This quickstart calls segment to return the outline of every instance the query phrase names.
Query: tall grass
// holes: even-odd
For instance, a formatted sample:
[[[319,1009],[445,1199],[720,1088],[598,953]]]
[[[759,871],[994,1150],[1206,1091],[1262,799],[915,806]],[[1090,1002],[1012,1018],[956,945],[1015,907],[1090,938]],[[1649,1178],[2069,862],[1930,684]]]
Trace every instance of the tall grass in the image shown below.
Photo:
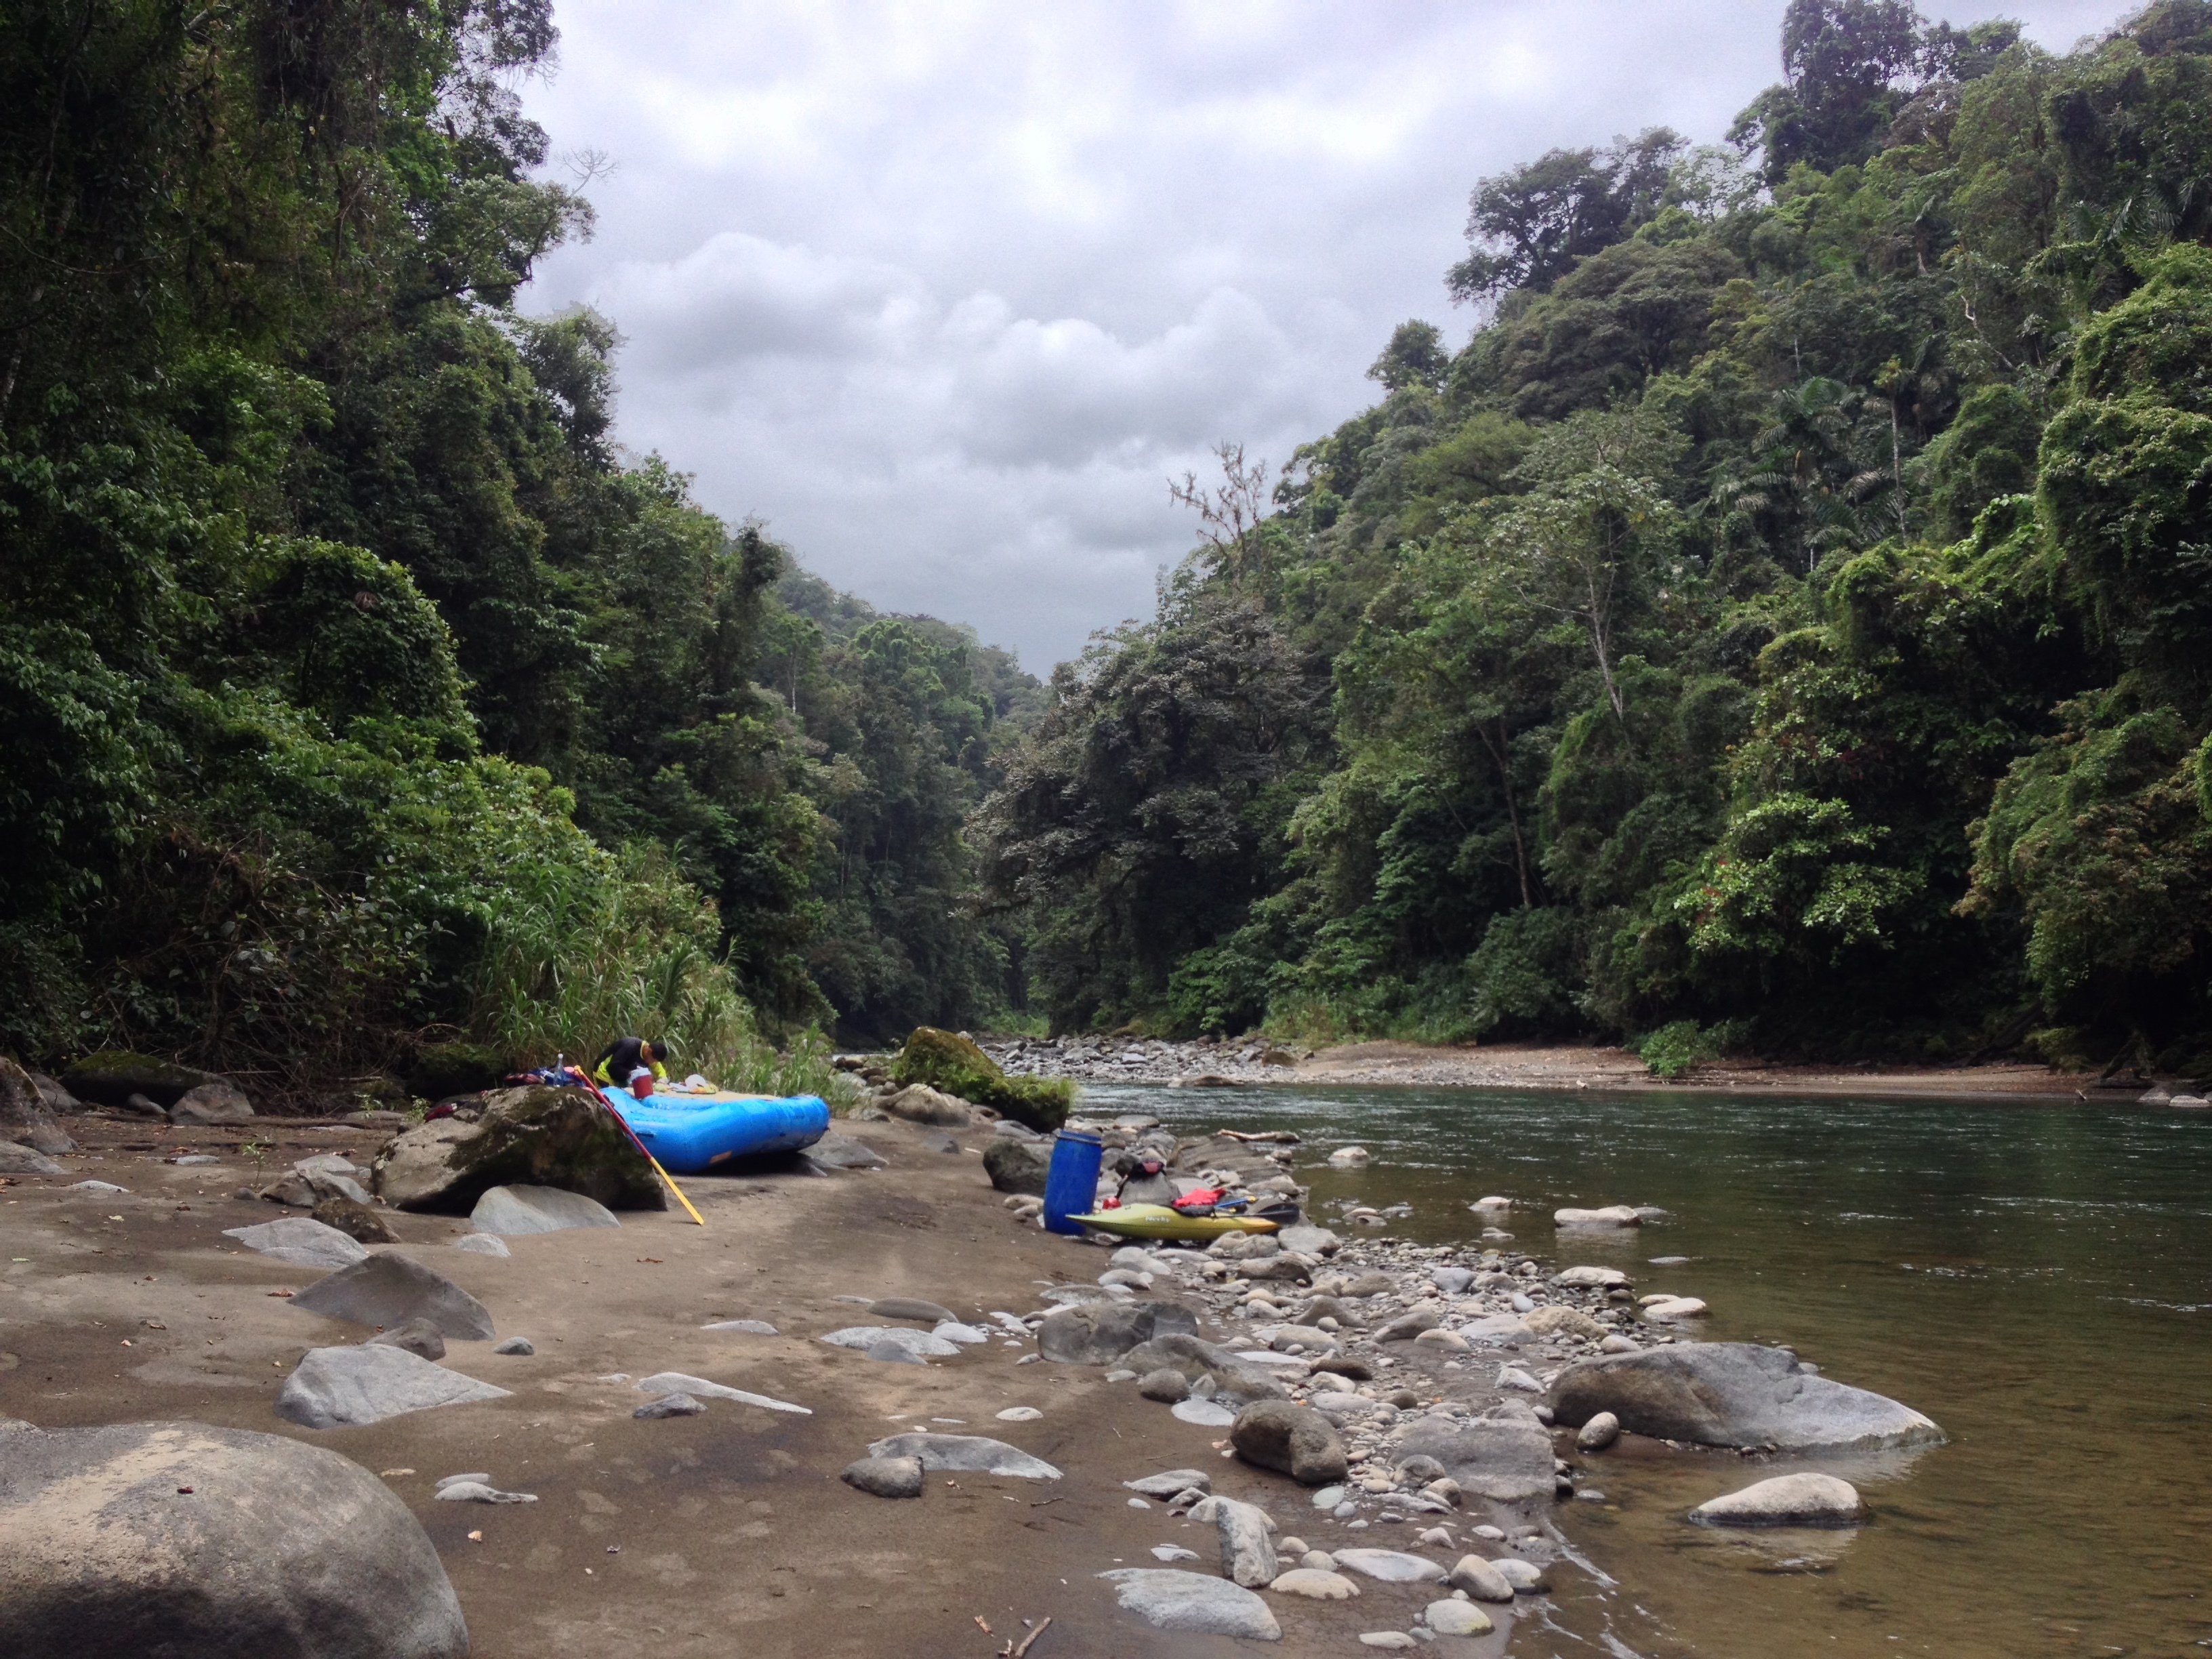
[[[698,1072],[724,1087],[777,1094],[813,1093],[836,1102],[852,1085],[829,1065],[829,1044],[817,1031],[805,1031],[781,1053],[761,1032],[729,969],[714,954],[715,913],[678,874],[658,848],[635,846],[595,860],[521,863],[511,868],[489,908],[488,936],[478,958],[471,1005],[471,1036],[523,1062],[544,1065],[560,1053],[586,1062],[617,1036],[635,1035],[667,1044],[681,1073]]]

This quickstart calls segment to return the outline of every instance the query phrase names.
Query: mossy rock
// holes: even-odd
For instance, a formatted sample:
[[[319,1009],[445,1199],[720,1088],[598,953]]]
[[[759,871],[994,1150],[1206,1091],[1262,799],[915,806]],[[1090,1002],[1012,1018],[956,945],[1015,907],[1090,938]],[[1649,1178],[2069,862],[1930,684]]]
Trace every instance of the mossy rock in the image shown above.
[[[405,1210],[465,1213],[491,1186],[520,1184],[555,1187],[582,1194],[612,1209],[665,1208],[666,1194],[649,1164],[605,1107],[584,1089],[532,1085],[495,1091],[486,1097],[482,1115],[471,1121],[455,1116],[434,1120],[394,1137],[377,1156],[370,1174],[374,1190],[389,1206]]]
[[[1074,1085],[1067,1079],[1009,1078],[971,1039],[961,1035],[925,1026],[914,1030],[893,1067],[892,1080],[902,1086],[921,1083],[976,1105],[988,1107],[1041,1133],[1056,1129],[1066,1121],[1074,1099]]]
[[[143,1094],[165,1108],[173,1107],[187,1091],[204,1085],[227,1081],[221,1075],[132,1051],[101,1051],[75,1061],[59,1080],[76,1097],[112,1106],[122,1106],[132,1093]]]
[[[427,1045],[418,1050],[406,1073],[406,1084],[415,1096],[432,1100],[489,1089],[500,1084],[512,1069],[502,1053],[487,1046],[461,1041]]]

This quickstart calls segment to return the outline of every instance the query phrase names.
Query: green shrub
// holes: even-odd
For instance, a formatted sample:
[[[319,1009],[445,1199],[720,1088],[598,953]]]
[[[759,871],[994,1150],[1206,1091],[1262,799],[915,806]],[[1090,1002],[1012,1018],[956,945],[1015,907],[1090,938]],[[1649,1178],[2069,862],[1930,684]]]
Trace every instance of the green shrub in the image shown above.
[[[1715,1058],[1718,1053],[1717,1030],[1707,1031],[1693,1019],[1684,1018],[1669,1023],[1647,1036],[1639,1046],[1638,1052],[1652,1074],[1669,1082],[1678,1081],[1701,1063]]]

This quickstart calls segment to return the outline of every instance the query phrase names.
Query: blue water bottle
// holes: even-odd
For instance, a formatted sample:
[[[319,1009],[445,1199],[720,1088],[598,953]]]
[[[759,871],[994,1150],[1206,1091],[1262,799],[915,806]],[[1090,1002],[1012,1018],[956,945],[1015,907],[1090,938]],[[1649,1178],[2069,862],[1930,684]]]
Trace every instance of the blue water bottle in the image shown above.
[[[1056,1133],[1047,1177],[1042,1221],[1048,1231],[1066,1235],[1081,1235],[1085,1229],[1069,1219],[1071,1215],[1091,1212],[1097,1200],[1097,1188],[1103,1161],[1103,1140],[1098,1133],[1087,1130],[1063,1128]]]

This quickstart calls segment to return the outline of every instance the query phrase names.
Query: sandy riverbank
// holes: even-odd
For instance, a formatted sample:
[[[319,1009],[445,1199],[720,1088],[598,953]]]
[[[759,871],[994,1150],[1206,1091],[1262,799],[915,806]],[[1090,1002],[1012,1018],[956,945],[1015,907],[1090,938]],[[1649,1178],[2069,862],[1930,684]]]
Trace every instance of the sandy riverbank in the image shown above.
[[[277,1419],[276,1389],[307,1347],[360,1340],[363,1332],[293,1309],[281,1295],[319,1275],[238,1249],[222,1230],[273,1218],[275,1206],[228,1195],[252,1172],[235,1131],[167,1131],[80,1118],[64,1177],[16,1179],[0,1194],[0,1413],[46,1427],[182,1418],[296,1437],[337,1450],[385,1477],[424,1524],[457,1588],[479,1659],[708,1655],[997,1655],[1025,1620],[1054,1619],[1034,1656],[1241,1651],[1225,1638],[1161,1636],[1117,1608],[1103,1569],[1153,1565],[1152,1546],[1182,1544],[1216,1571],[1213,1530],[1132,1505],[1121,1482],[1179,1466],[1214,1470],[1218,1491],[1267,1506],[1287,1531],[1329,1535],[1298,1487],[1224,1456],[1222,1431],[1185,1423],[1095,1370],[1032,1360],[1036,1345],[979,1346],[931,1367],[884,1364],[816,1340],[858,1316],[838,1296],[925,1297],[969,1316],[1033,1310],[1048,1285],[1095,1280],[1105,1253],[1013,1224],[979,1167],[987,1127],[959,1133],[960,1152],[933,1151],[941,1134],[891,1122],[854,1127],[890,1160],[884,1171],[693,1180],[704,1230],[672,1212],[624,1215],[623,1227],[514,1238],[507,1261],[449,1249],[465,1220],[392,1213],[404,1250],[459,1282],[492,1310],[501,1334],[531,1337],[534,1357],[494,1357],[488,1344],[453,1343],[447,1365],[513,1391],[512,1397],[315,1433]],[[1061,1468],[1057,1483],[936,1474],[921,1502],[885,1502],[842,1486],[837,1473],[874,1438],[929,1427],[997,1436]],[[1285,1604],[1283,1656],[1353,1651],[1358,1632],[1406,1627],[1433,1592],[1371,1583],[1358,1602]],[[630,1377],[675,1370],[808,1406],[802,1418],[715,1401],[700,1418],[636,1421]],[[271,1168],[315,1151],[372,1157],[379,1135],[261,1123]],[[433,1501],[440,1476],[476,1470],[540,1502],[500,1509]],[[1472,1378],[1415,1369],[1392,1376],[1480,1405],[1495,1395]],[[738,1317],[768,1321],[776,1336],[706,1333],[702,1325]],[[1470,1656],[1502,1653],[1511,1620],[1494,1637],[1443,1644]],[[127,1194],[70,1190],[88,1176],[131,1188]],[[166,1163],[185,1149],[220,1158],[213,1166]],[[1000,1424],[996,1412],[1034,1406],[1039,1420]]]

